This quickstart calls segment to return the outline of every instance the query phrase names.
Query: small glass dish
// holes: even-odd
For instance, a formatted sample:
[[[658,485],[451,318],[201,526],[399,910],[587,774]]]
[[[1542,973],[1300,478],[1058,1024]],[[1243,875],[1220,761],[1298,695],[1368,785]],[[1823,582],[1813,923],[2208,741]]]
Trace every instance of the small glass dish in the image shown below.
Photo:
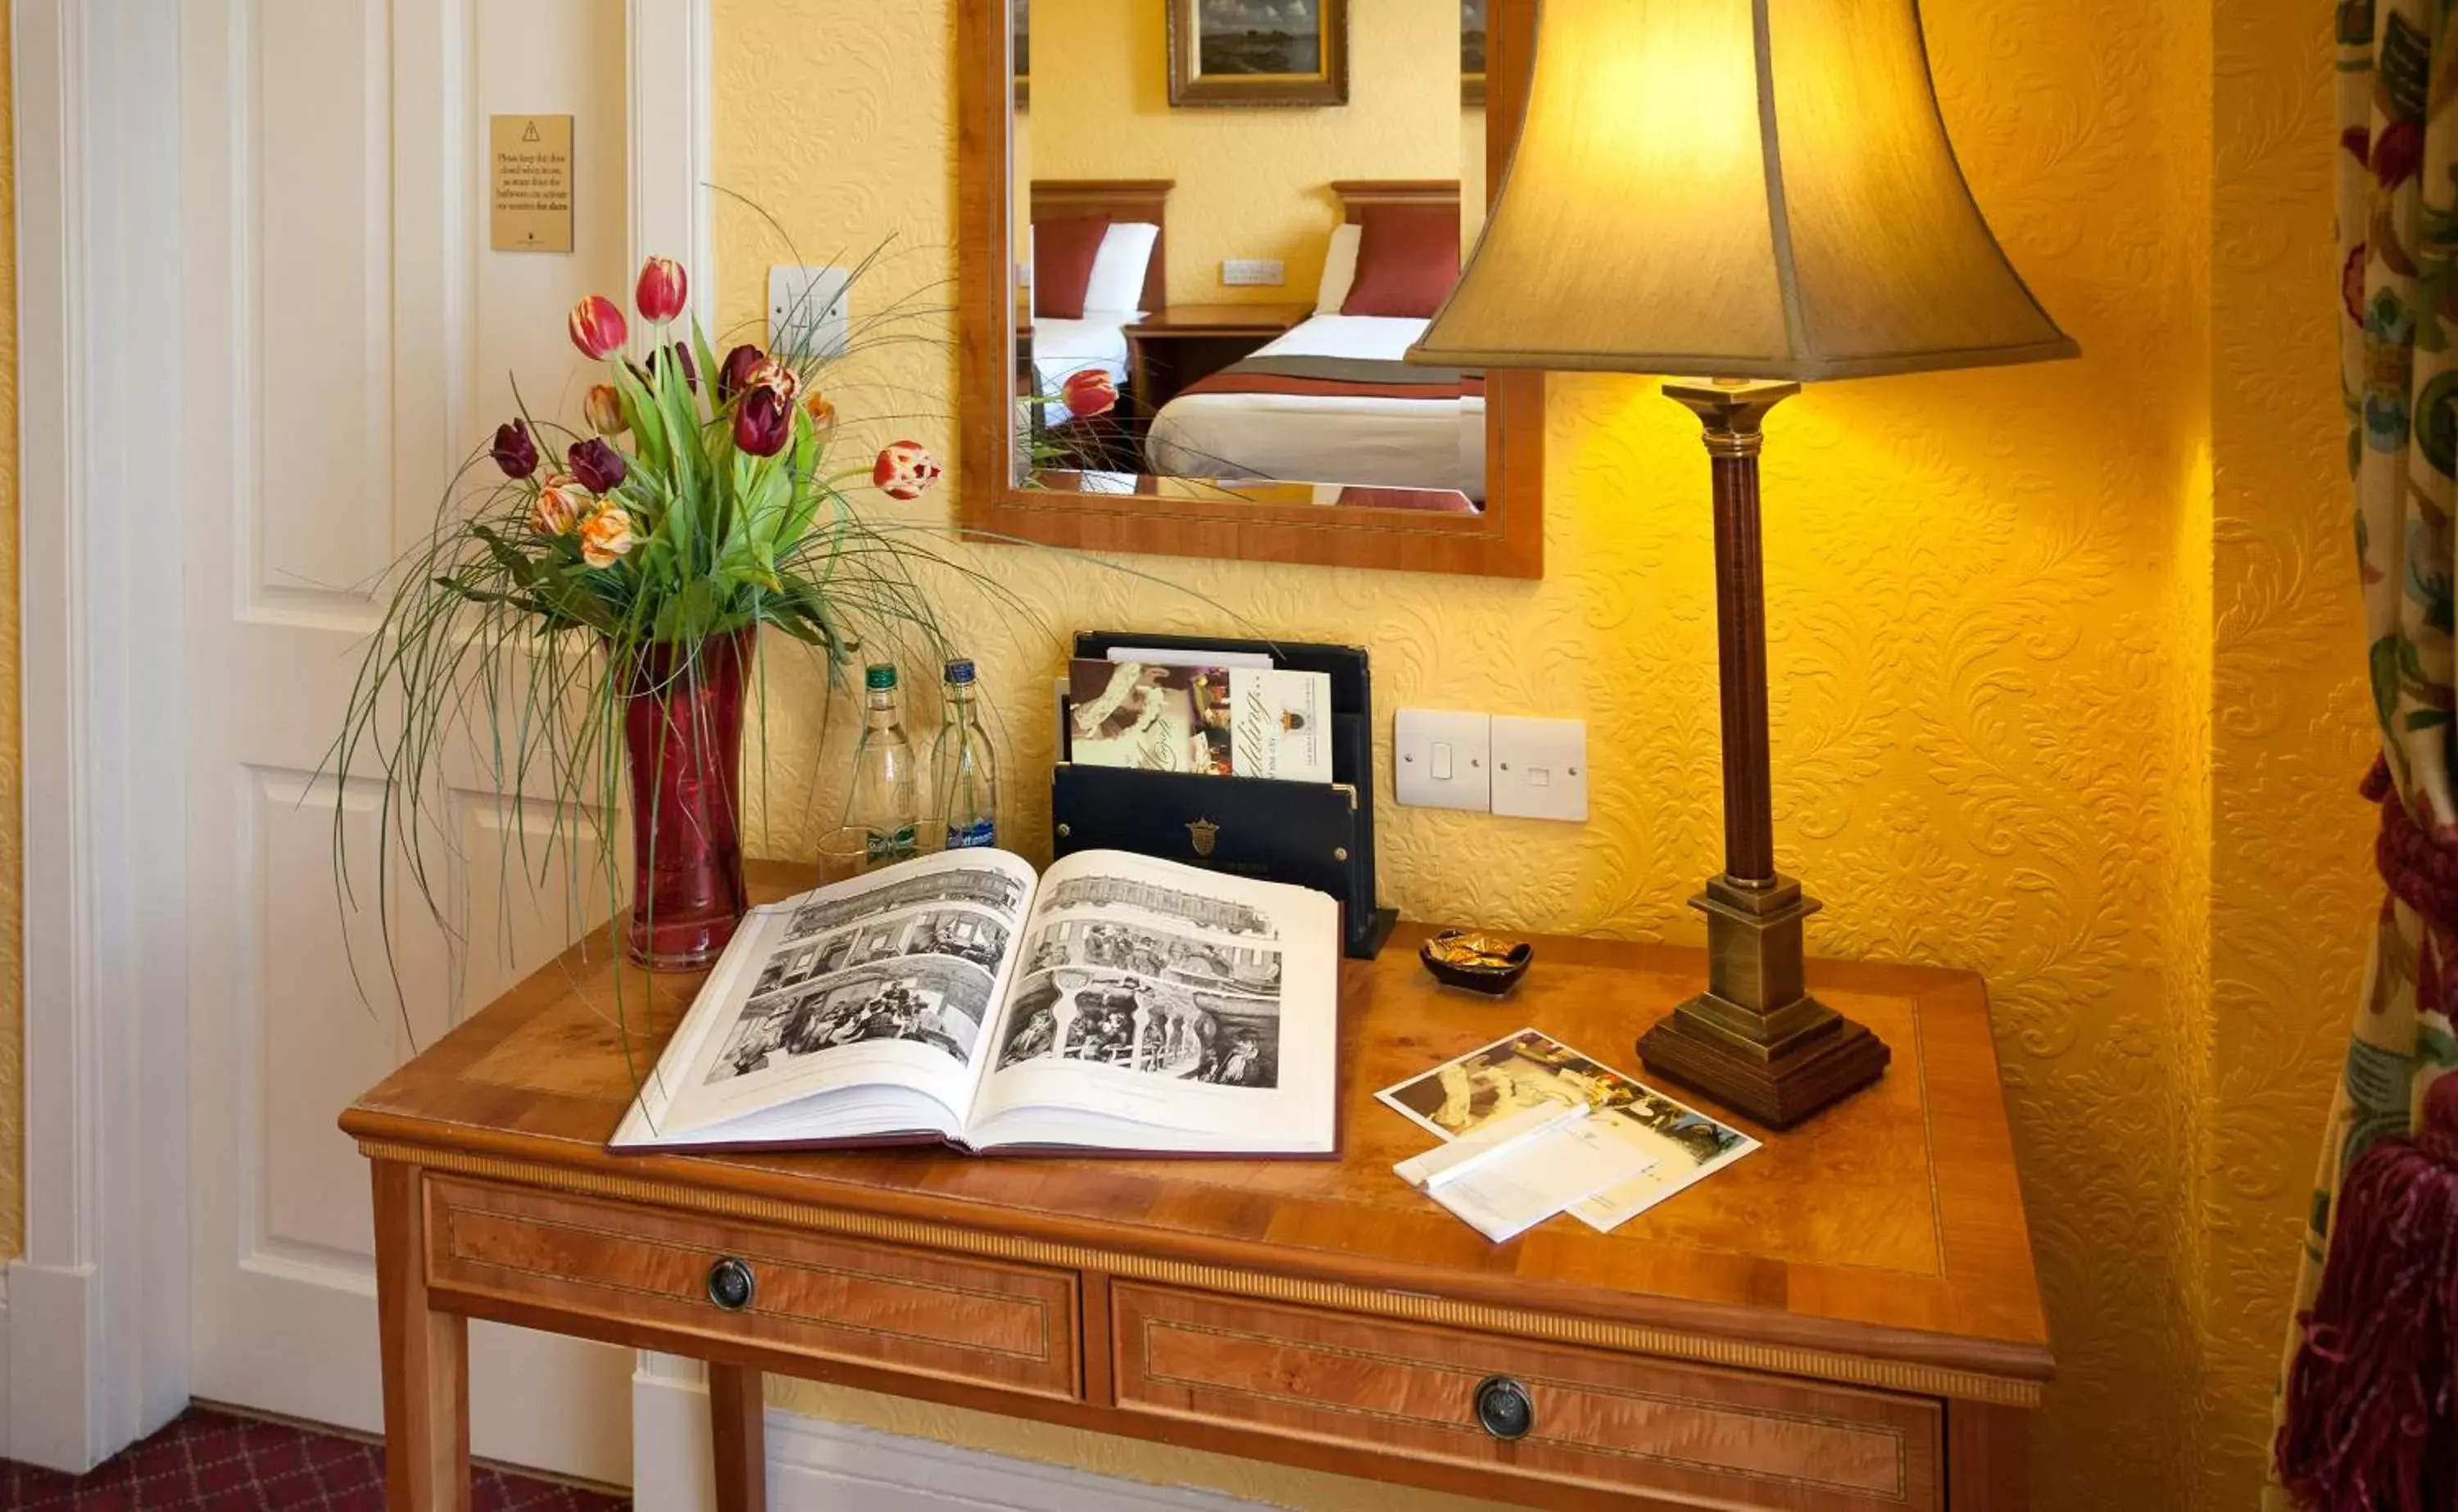
[[[1442,984],[1489,997],[1504,997],[1517,985],[1533,961],[1533,944],[1483,930],[1449,927],[1427,940],[1419,952],[1426,968]]]

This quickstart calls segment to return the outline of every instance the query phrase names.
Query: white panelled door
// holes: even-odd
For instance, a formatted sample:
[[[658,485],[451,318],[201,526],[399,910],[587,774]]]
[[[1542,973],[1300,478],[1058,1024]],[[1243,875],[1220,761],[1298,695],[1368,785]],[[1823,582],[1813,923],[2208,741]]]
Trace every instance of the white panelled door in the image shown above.
[[[557,948],[574,927],[551,879],[543,906],[502,870],[507,824],[547,822],[503,810],[472,769],[435,808],[461,860],[438,880],[460,939],[433,923],[413,896],[391,911],[389,949],[377,918],[378,790],[365,772],[338,785],[325,765],[390,563],[427,528],[457,466],[510,410],[513,379],[532,409],[575,419],[584,365],[563,336],[563,313],[581,293],[629,290],[626,0],[190,0],[182,9],[182,222],[188,446],[177,460],[191,487],[186,528],[194,1388],[196,1396],[367,1430],[382,1422],[366,1168],[334,1122],[344,1104]],[[482,1324],[472,1336],[473,1453],[609,1481],[629,1481],[630,1352]],[[487,250],[487,118],[491,114],[574,115],[576,252],[569,257]],[[359,910],[342,909],[333,860],[337,806],[346,832]]]

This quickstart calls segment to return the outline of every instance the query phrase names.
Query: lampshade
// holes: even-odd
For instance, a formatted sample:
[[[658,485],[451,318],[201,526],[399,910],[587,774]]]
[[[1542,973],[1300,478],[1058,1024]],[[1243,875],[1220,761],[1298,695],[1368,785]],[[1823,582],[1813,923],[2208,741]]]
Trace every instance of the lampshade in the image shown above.
[[[1739,379],[1827,379],[2062,358],[2077,353],[2012,269],[1969,196],[1938,111],[1914,0],[1542,0],[1529,108],[1499,197],[1468,267],[1410,359],[1442,366],[1605,370]]]

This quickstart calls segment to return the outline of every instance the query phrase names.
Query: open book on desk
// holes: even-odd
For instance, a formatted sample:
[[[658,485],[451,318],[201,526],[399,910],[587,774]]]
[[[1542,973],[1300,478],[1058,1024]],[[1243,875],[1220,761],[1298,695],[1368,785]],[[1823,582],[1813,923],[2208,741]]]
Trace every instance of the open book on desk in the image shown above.
[[[1328,895],[1107,850],[1076,853],[1038,875],[1022,859],[996,850],[957,850],[919,859],[751,912],[718,963],[611,1143],[617,1150],[884,1144],[936,1140],[972,1151],[1077,1150],[1162,1154],[1326,1154],[1334,1151],[1340,906]]]

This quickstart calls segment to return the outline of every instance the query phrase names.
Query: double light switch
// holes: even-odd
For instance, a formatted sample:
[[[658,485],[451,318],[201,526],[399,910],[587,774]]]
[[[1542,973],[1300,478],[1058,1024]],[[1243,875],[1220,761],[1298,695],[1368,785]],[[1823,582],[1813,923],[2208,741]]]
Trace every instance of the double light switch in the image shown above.
[[[1508,816],[1583,821],[1587,818],[1587,764],[1584,722],[1441,711],[1401,710],[1396,718],[1394,745],[1395,793],[1402,804],[1446,807]]]

